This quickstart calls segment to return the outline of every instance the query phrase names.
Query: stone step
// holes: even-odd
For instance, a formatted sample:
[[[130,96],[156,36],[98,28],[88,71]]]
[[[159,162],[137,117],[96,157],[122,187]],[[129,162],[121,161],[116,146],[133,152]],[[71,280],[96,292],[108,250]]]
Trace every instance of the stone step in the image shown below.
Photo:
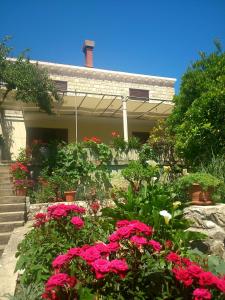
[[[16,195],[10,196],[1,196],[0,194],[0,204],[4,204],[17,203],[24,203],[26,199],[26,197],[24,196],[14,196]]]
[[[0,165],[0,173],[3,173],[11,171],[10,170],[10,166],[4,165]]]
[[[0,212],[0,222],[19,221],[24,221],[25,217],[25,212],[23,211],[18,211],[16,212]]]
[[[0,212],[10,212],[21,211],[25,210],[25,203],[11,203],[9,204],[0,204]]]
[[[10,183],[2,183],[0,179],[0,190],[3,189],[14,189],[14,187],[13,183],[9,182]]]
[[[6,178],[11,178],[12,176],[12,174],[8,172],[9,173],[4,172],[6,173],[1,173],[0,171],[0,180]]]
[[[14,196],[14,193],[12,189],[0,189],[0,197],[3,196]]]
[[[24,225],[24,221],[11,221],[9,222],[0,222],[0,232],[10,232],[11,230],[11,232],[15,229],[13,228],[19,227]]]
[[[4,233],[0,233],[0,245],[6,245],[8,243],[11,233],[12,232],[2,232]]]
[[[8,184],[12,183],[11,177],[0,177],[0,184]]]

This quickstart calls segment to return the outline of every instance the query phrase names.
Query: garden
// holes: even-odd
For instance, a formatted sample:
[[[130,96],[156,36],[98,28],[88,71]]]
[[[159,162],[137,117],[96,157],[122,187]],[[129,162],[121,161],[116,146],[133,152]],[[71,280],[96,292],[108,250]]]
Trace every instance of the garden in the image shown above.
[[[112,132],[112,141],[108,146],[96,136],[86,137],[79,143],[64,144],[57,141],[45,144],[35,139],[29,149],[22,149],[16,161],[11,167],[13,181],[17,195],[28,195],[32,203],[51,203],[44,212],[38,212],[34,217],[33,226],[19,245],[17,254],[18,260],[16,269],[20,271],[17,293],[9,299],[87,300],[122,299],[190,300],[225,299],[225,263],[223,258],[206,251],[202,251],[194,245],[206,238],[204,234],[190,230],[191,222],[184,215],[184,209],[192,205],[206,207],[225,202],[225,187],[224,126],[224,108],[221,104],[224,100],[225,92],[220,74],[225,65],[225,55],[218,50],[214,53],[203,57],[192,66],[183,77],[180,94],[175,97],[175,108],[168,120],[158,122],[151,132],[147,143],[142,144],[134,137],[125,142],[118,132]],[[221,88],[215,89],[212,82],[214,77]],[[216,68],[219,61],[223,67]]]

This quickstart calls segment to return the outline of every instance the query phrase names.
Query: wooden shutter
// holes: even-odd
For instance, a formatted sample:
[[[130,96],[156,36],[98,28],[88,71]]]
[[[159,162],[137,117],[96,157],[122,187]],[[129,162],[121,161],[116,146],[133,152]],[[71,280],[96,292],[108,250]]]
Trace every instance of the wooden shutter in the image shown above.
[[[137,99],[144,100],[149,98],[149,90],[135,89],[130,88],[129,91],[129,96],[134,99]]]
[[[66,92],[67,90],[67,81],[65,81],[53,80],[53,82],[58,92]]]

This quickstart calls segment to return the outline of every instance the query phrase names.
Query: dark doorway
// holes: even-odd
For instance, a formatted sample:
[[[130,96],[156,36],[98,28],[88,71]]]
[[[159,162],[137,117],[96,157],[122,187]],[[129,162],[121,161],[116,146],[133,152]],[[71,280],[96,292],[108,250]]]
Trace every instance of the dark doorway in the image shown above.
[[[139,140],[142,144],[146,143],[149,137],[149,132],[132,132],[132,136],[133,136],[139,139]]]
[[[68,129],[48,128],[36,128],[28,127],[27,129],[26,127],[27,139],[27,144],[30,145],[32,144],[32,141],[36,140],[40,140],[44,143],[48,143],[51,141],[63,141],[67,143],[68,143]]]

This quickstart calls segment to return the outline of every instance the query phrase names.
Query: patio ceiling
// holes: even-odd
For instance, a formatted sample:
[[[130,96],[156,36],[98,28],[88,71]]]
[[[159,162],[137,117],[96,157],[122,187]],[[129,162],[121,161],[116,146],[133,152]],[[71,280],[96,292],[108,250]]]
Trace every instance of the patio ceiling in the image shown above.
[[[124,98],[123,96],[119,95],[96,94],[92,93],[80,92],[74,92],[68,91],[66,95],[63,96],[63,104],[59,107],[55,109],[59,112],[58,113],[67,115],[72,114],[77,110],[77,115],[87,115],[99,117],[108,117],[121,118],[123,113],[121,108],[123,107],[122,102],[126,99],[127,118],[149,120],[156,117],[165,117],[169,115],[172,111],[173,105],[172,101],[163,99],[148,99],[129,97]]]

